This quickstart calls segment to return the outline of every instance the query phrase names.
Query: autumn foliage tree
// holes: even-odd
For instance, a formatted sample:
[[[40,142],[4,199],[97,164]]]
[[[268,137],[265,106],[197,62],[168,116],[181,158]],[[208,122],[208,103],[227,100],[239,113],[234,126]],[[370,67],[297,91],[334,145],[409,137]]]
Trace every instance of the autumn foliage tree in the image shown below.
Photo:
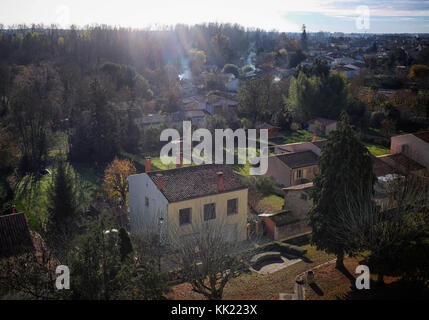
[[[105,171],[105,175],[103,183],[103,189],[105,193],[108,200],[113,202],[121,209],[125,209],[127,203],[129,186],[128,188],[128,176],[136,173],[136,168],[132,161],[128,160],[120,160],[116,158],[111,162]]]

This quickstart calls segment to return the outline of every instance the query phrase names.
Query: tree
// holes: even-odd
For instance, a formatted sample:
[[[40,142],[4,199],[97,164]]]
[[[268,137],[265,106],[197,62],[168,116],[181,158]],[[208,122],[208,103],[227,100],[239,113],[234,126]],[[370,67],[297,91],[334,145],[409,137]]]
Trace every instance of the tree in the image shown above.
[[[21,69],[14,82],[14,88],[10,100],[10,116],[9,120],[19,143],[22,155],[21,164],[22,171],[27,172],[37,172],[41,170],[47,159],[48,151],[48,136],[50,131],[49,122],[57,118],[60,107],[60,101],[62,89],[58,74],[51,64],[42,64],[36,67],[32,65]]]
[[[348,91],[347,82],[345,75],[334,73],[326,77],[313,76],[309,77],[303,72],[299,72],[298,77],[291,80],[288,97],[285,100],[286,108],[296,120],[305,121],[316,117],[337,118],[342,110],[346,108],[347,104]]]
[[[120,209],[125,210],[128,200],[128,192],[129,188],[128,183],[128,177],[131,175],[136,173],[136,168],[132,161],[128,160],[120,160],[115,158],[112,163],[106,168],[103,183],[103,189],[106,194],[108,200],[113,201]]]
[[[87,91],[87,108],[77,113],[75,121],[76,127],[70,137],[70,154],[71,160],[81,162],[88,162],[92,161],[105,163],[110,161],[120,152],[120,141],[119,118],[115,113],[114,107],[108,104],[109,95],[107,91],[99,79],[95,78],[91,80]]]
[[[306,27],[304,23],[302,27],[301,41],[301,45],[304,50],[308,49],[307,48],[307,38]]]
[[[239,87],[238,93],[239,103],[239,113],[250,120],[254,123],[258,121],[270,121],[273,115],[280,109],[282,109],[282,90],[277,83],[273,82],[273,75],[267,75],[263,77],[246,81],[243,85]]]
[[[429,81],[429,66],[427,65],[413,65],[410,70],[408,77],[412,82],[413,84],[413,88],[416,92],[420,89],[429,89],[428,83]]]
[[[119,230],[119,244],[121,259],[123,263],[127,257],[133,252],[133,248],[130,237],[129,236],[127,231],[122,227]]]
[[[212,43],[216,59],[218,65],[221,66],[225,65],[229,60],[232,54],[230,46],[230,38],[222,33],[219,33],[212,37],[211,42]]]
[[[52,181],[48,189],[48,203],[47,207],[48,215],[47,231],[50,247],[53,250],[63,251],[64,248],[68,246],[73,237],[73,233],[75,232],[75,225],[78,207],[76,190],[74,184],[74,174],[70,165],[66,163],[63,159],[59,159],[56,165],[56,169],[53,175]]]
[[[236,65],[232,64],[225,64],[222,70],[223,73],[230,73],[234,75],[235,77],[239,77],[239,69]]]
[[[387,274],[404,276],[409,279],[425,282],[429,276],[424,266],[429,261],[429,257],[422,250],[428,247],[429,225],[429,213],[427,209],[429,205],[429,186],[426,178],[407,173],[403,176],[397,175],[382,184],[377,183],[376,187],[379,193],[376,199],[372,193],[372,180],[358,188],[357,192],[349,192],[347,198],[342,199],[338,206],[338,214],[331,220],[336,231],[331,234],[338,242],[354,248],[360,252],[369,251],[368,264],[372,272],[378,274],[378,283],[383,284],[383,275]]]
[[[179,236],[180,232],[175,233],[170,240],[177,252],[177,266],[181,269],[180,276],[182,280],[190,283],[193,290],[210,300],[218,300],[222,299],[224,287],[234,277],[238,275],[245,265],[242,257],[237,254],[238,250],[237,243],[233,242],[227,241],[222,222],[213,222],[211,223],[203,223],[198,226],[192,225],[192,233],[185,237]],[[197,215],[193,215],[193,219],[197,219]]]
[[[191,49],[188,51],[189,61],[189,66],[193,74],[196,75],[201,73],[203,65],[206,63],[206,55],[204,51],[202,50],[195,49]]]
[[[128,299],[160,299],[169,289],[166,274],[157,272],[155,265],[152,260],[146,260],[134,259],[134,252],[129,253],[126,259],[122,260],[120,245],[121,241],[116,230],[112,228],[113,224],[107,218],[103,217],[91,225],[86,233],[78,238],[75,247],[70,256],[70,270],[72,274],[68,298],[74,299],[95,300]]]
[[[349,123],[348,117],[344,111],[337,129],[329,134],[327,143],[323,151],[319,161],[319,172],[313,181],[314,187],[311,193],[313,200],[313,206],[309,213],[309,224],[312,228],[312,242],[316,245],[319,250],[323,250],[329,253],[334,253],[337,257],[337,267],[341,267],[343,263],[344,253],[353,254],[355,248],[347,246],[343,243],[336,241],[335,233],[337,228],[341,229],[341,226],[333,226],[333,222],[339,211],[343,210],[335,205],[338,203],[343,203],[350,193],[357,192],[358,188],[363,185],[367,186],[368,181],[374,181],[375,177],[372,171],[372,162],[370,154],[366,147],[362,145]]]
[[[0,297],[6,296],[9,299],[23,299],[46,300],[56,298],[55,287],[55,269],[59,262],[54,255],[46,246],[42,239],[38,234],[34,234],[33,242],[36,249],[32,248],[27,248],[19,254],[5,258],[0,259]]]

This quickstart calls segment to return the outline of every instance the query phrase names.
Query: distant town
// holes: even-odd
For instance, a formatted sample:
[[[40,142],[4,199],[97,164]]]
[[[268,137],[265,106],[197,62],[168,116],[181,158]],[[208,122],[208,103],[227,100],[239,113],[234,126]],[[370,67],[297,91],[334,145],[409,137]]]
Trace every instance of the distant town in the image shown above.
[[[429,298],[429,34],[395,34],[307,32],[307,25],[295,33],[245,28],[235,24],[209,23],[192,25],[181,24],[156,30],[123,28],[103,25],[64,28],[39,25],[0,26],[0,295],[1,299],[72,300],[327,300]],[[268,145],[264,147],[259,135],[234,149],[184,139],[183,122],[190,122],[194,133],[203,128],[214,134],[228,132],[223,138],[237,143],[236,129],[267,131]],[[180,136],[171,142],[179,152],[168,165],[161,155],[161,132],[175,128]],[[253,175],[250,154],[267,156],[267,170],[261,175]],[[224,153],[224,162],[194,163],[208,151]],[[192,159],[183,154],[186,146],[193,149]],[[226,164],[227,153],[234,158],[233,164]]]

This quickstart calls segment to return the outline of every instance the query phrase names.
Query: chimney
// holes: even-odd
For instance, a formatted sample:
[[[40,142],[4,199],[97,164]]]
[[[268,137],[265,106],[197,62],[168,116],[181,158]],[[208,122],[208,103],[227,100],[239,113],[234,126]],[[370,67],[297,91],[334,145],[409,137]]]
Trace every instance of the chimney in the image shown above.
[[[163,174],[159,173],[157,175],[156,173],[157,181],[157,187],[159,190],[163,190],[162,189],[164,185],[163,184]]]
[[[315,142],[317,139],[316,133],[315,135],[314,133],[312,140],[312,142]]]
[[[15,205],[12,205],[12,214],[15,214],[16,212],[16,210]]]
[[[223,173],[224,172],[220,171],[216,173],[217,175],[217,184],[218,192],[223,192],[224,190],[224,180]]]
[[[183,165],[183,152],[180,152],[179,159],[179,163],[176,163],[176,167],[182,167]]]
[[[151,170],[151,157],[146,157],[145,162],[145,172],[150,172]]]

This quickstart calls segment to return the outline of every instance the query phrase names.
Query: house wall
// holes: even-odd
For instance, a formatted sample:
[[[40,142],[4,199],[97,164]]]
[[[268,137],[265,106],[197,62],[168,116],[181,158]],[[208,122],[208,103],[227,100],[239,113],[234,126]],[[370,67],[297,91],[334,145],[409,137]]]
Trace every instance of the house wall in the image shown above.
[[[402,146],[407,143],[408,147],[408,151],[406,154],[408,157],[429,169],[429,144],[411,134],[402,135],[391,137],[391,145],[390,154],[402,153]]]
[[[130,222],[131,232],[134,234],[141,234],[145,232],[154,231],[159,232],[159,218],[163,217],[164,221],[161,231],[164,235],[164,231],[167,227],[168,223],[167,217],[168,207],[168,201],[156,186],[147,174],[143,172],[143,174],[132,175],[128,177],[129,185],[129,196],[130,218]],[[147,197],[149,201],[148,207],[145,202],[145,197]]]
[[[274,239],[275,235],[275,227],[276,229],[275,223],[269,218],[271,217],[263,217],[264,225],[265,223],[264,229],[266,233],[266,237],[267,236],[271,238]]]
[[[273,178],[276,182],[277,183],[285,187],[287,187],[291,185],[291,174],[292,170],[288,167],[279,159],[275,156],[270,156],[272,157],[268,157],[268,167],[266,175],[267,175]]]
[[[294,169],[292,171],[292,177],[291,184],[292,186],[302,184],[302,179],[305,179],[309,181],[312,181],[318,171],[318,167],[319,166],[316,165],[312,166]],[[302,177],[300,178],[297,177],[298,171],[299,170],[303,171],[302,172]]]
[[[309,227],[306,220],[305,220],[294,223],[290,224],[289,224],[275,228],[274,239],[275,240],[279,240],[293,236],[299,234],[306,232],[311,231],[311,227]]]
[[[329,133],[336,130],[337,128],[337,123],[333,123],[328,125],[325,127],[325,135],[329,135]]]
[[[284,190],[284,201],[285,199],[284,208],[285,210],[289,210],[291,212],[297,217],[304,219],[306,219],[308,211],[310,210],[313,204],[313,201],[305,190]],[[307,199],[302,198],[303,195],[305,195]]]
[[[180,237],[200,232],[202,223],[221,223],[225,230],[236,231],[236,235],[230,240],[235,241],[243,241],[247,239],[248,189],[240,190],[203,197],[178,202],[170,203],[168,207],[168,233],[173,242],[176,237]],[[192,224],[179,226],[179,209],[191,208]],[[207,221],[204,221],[204,205],[209,203],[216,203],[216,219]],[[238,198],[238,213],[230,216],[227,215],[227,200]],[[229,234],[230,238],[233,235]]]

